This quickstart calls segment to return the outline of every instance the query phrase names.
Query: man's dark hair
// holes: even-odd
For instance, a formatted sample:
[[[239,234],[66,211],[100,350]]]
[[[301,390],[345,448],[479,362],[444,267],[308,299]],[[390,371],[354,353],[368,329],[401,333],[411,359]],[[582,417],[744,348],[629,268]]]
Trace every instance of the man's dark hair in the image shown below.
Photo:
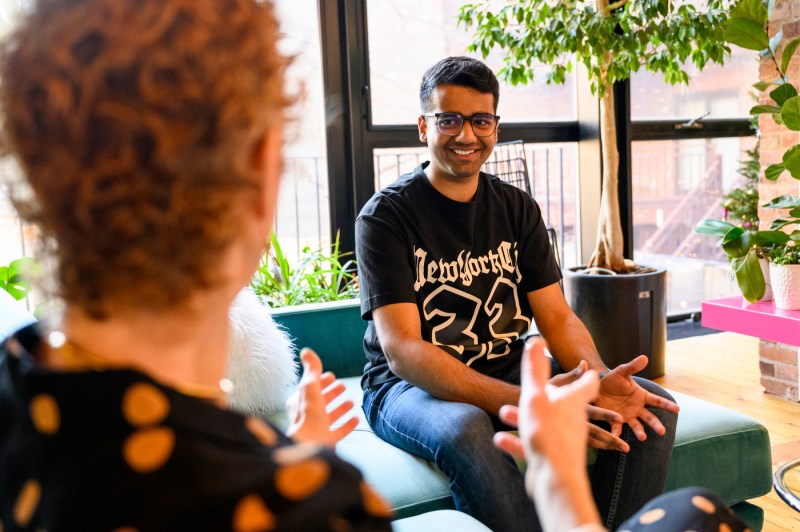
[[[436,87],[447,84],[471,88],[483,93],[492,93],[494,100],[494,109],[496,113],[499,100],[499,84],[496,77],[492,71],[484,62],[468,57],[459,56],[449,57],[441,60],[431,67],[424,75],[420,89],[420,105],[423,112],[430,110],[432,95]]]

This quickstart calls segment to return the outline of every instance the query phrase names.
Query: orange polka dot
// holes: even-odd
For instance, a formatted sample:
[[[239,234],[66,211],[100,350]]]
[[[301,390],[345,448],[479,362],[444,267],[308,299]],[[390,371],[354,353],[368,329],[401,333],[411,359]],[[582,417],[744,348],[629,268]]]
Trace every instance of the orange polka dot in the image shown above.
[[[14,508],[14,519],[17,524],[21,526],[27,526],[29,523],[37,508],[41,497],[41,486],[36,480],[28,480],[23,486],[17,499]]]
[[[170,408],[170,404],[168,398],[156,387],[148,383],[139,382],[132,385],[127,389],[123,397],[122,404],[122,411],[125,418],[133,427],[140,427],[160,423],[168,415]]]
[[[719,530],[719,532],[732,532],[732,530],[729,525],[728,525],[725,523],[720,523]]]
[[[327,462],[319,458],[312,458],[302,462],[283,466],[275,473],[275,486],[281,494],[288,499],[296,501],[307,499],[321,489],[329,479],[330,473],[330,468]]]
[[[245,497],[239,502],[234,511],[233,518],[233,529],[237,532],[245,532],[271,530],[275,525],[275,516],[268,508],[260,496],[252,494]]]
[[[711,501],[704,497],[698,495],[692,497],[691,501],[693,505],[702,511],[708,514],[713,514],[715,511],[715,505]]]
[[[393,515],[393,511],[386,501],[379,495],[368,485],[362,481],[360,485],[360,489],[366,511],[370,514],[377,517],[390,517]]]
[[[334,532],[351,532],[353,528],[352,524],[341,516],[332,516],[328,521],[329,529]]]
[[[300,462],[309,459],[318,453],[321,448],[319,444],[305,442],[293,445],[276,448],[273,452],[273,457],[276,462],[280,464],[287,465]]]
[[[640,516],[639,520],[640,524],[651,524],[656,522],[662,519],[666,514],[665,510],[657,508],[644,513]]]
[[[156,427],[137,431],[127,438],[123,445],[123,456],[130,468],[139,473],[150,473],[162,467],[170,457],[174,448],[175,436],[171,429],[164,427]]]
[[[253,417],[248,417],[245,422],[246,428],[262,443],[270,447],[276,445],[278,441],[278,437],[274,430],[269,427],[265,422]]]
[[[29,409],[33,424],[37,431],[48,436],[54,435],[58,430],[60,426],[60,411],[57,402],[53,396],[48,394],[39,394],[32,399]]]

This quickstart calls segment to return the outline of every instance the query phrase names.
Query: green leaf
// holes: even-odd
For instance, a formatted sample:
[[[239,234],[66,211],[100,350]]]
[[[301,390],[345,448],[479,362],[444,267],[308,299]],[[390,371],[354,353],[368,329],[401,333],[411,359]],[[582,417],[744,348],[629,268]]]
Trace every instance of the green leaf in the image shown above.
[[[800,46],[800,36],[791,41],[784,49],[782,53],[781,66],[781,71],[786,72],[790,61],[798,46]]]
[[[694,232],[702,235],[723,236],[736,226],[726,221],[715,219],[702,219],[693,229]]]
[[[752,240],[755,245],[762,248],[769,247],[776,244],[780,245],[786,243],[789,239],[789,235],[781,231],[774,230],[768,231],[762,230],[764,231],[758,231],[753,234]]]
[[[772,165],[771,165],[765,169],[765,178],[770,181],[776,181],[785,170],[785,165],[782,163],[777,163]]]
[[[751,233],[739,227],[733,227],[723,238],[721,245],[722,248],[729,257],[741,257],[746,255],[751,246]]]
[[[749,114],[754,115],[764,114],[769,113],[780,113],[782,109],[778,106],[772,105],[756,105],[750,109]]]
[[[781,117],[787,127],[794,131],[800,131],[800,97],[795,96],[785,101],[781,106]]]
[[[798,95],[797,91],[794,86],[788,83],[785,83],[780,85],[776,88],[770,92],[770,96],[780,107],[788,100],[793,97]]]
[[[738,257],[731,262],[737,281],[737,283],[745,299],[751,302],[757,301],[764,296],[766,286],[762,270],[759,264],[757,255],[754,248],[743,257]]]
[[[765,81],[760,81],[752,85],[755,88],[759,91],[762,92],[764,91],[772,85],[774,84],[773,82]]]
[[[764,26],[768,23],[768,12],[762,0],[740,0],[730,11],[730,15],[731,19],[743,19],[752,21]]]
[[[800,145],[794,145],[787,150],[783,155],[783,162],[786,168],[795,179],[800,179]]]
[[[772,209],[779,209],[800,207],[800,196],[790,195],[782,195],[772,199],[772,200],[767,203],[762,205],[762,207]]]
[[[724,39],[728,42],[746,49],[758,51],[767,49],[769,45],[769,38],[763,24],[751,20],[743,19],[734,19],[732,18],[724,32]]]

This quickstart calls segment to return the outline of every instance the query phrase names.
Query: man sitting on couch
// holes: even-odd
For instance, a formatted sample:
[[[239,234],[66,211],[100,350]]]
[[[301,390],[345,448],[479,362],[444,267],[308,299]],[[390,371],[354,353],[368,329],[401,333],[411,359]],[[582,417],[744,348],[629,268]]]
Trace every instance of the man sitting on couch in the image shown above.
[[[532,318],[548,342],[559,371],[572,371],[561,382],[577,377],[588,368],[607,371],[585,327],[569,308],[559,287],[560,273],[554,261],[539,208],[529,194],[479,171],[497,141],[499,85],[492,71],[480,61],[453,56],[437,63],[424,76],[420,92],[419,136],[428,146],[431,159],[377,194],[363,207],[356,224],[357,249],[363,318],[369,321],[364,343],[368,361],[362,381],[366,417],[375,432],[389,443],[436,463],[448,475],[457,508],[476,517],[492,529],[508,531],[538,529],[536,515],[525,493],[523,477],[513,460],[491,445],[494,432],[507,427],[496,418],[501,406],[519,402],[520,359]],[[590,412],[588,445],[601,450],[596,461],[593,491],[606,526],[615,527],[664,489],[679,408],[659,386],[630,376],[647,365],[645,356],[607,372],[601,382],[599,395]]]

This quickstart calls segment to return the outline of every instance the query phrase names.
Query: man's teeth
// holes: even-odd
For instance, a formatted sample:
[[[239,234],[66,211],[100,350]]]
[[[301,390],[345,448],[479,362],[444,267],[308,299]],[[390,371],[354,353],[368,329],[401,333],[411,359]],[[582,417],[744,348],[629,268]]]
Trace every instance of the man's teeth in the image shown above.
[[[462,155],[468,155],[474,152],[474,150],[454,150],[456,149],[452,150],[457,154]]]

